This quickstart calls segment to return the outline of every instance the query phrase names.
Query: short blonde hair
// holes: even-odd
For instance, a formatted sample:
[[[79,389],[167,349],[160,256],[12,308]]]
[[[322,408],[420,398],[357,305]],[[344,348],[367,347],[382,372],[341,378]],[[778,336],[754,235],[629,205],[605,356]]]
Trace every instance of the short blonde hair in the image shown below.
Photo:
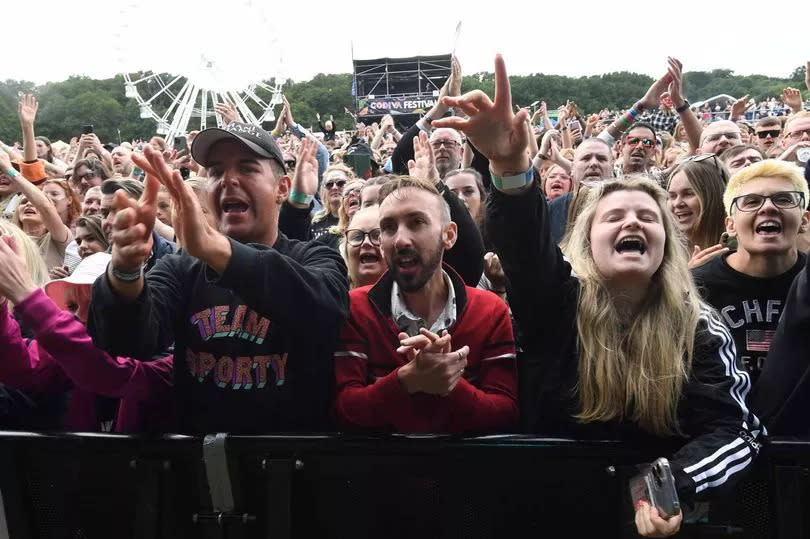
[[[805,205],[807,204],[810,194],[807,183],[804,178],[802,170],[795,165],[787,162],[775,159],[767,159],[751,165],[739,171],[730,178],[723,196],[723,201],[726,213],[730,217],[732,202],[740,187],[752,180],[762,177],[772,177],[781,178],[791,182],[796,190],[803,193]]]
[[[810,111],[802,110],[788,116],[784,124],[784,130],[787,131],[789,125],[794,121],[799,119],[806,118],[810,117]]]

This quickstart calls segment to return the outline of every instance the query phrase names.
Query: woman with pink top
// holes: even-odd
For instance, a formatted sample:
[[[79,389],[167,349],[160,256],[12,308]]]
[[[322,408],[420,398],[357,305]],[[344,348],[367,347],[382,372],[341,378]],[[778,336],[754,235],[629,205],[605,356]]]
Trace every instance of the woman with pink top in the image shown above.
[[[43,393],[57,393],[71,390],[65,429],[76,431],[116,431],[120,432],[169,428],[172,407],[169,397],[173,383],[171,356],[148,362],[122,357],[114,357],[94,345],[85,328],[93,281],[106,270],[110,255],[106,253],[96,253],[84,258],[70,277],[49,282],[41,289],[35,285],[16,239],[8,234],[0,237],[0,348],[4,351],[0,366],[0,382],[18,389]],[[100,397],[120,399],[114,429],[111,421],[100,413],[99,406],[103,401]],[[33,339],[23,339],[20,323],[33,333]],[[10,304],[19,319],[19,324],[11,312]]]

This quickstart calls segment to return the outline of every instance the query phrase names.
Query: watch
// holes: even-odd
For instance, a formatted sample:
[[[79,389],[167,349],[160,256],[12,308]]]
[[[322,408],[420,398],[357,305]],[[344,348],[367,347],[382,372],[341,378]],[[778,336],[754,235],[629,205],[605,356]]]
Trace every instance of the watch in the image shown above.
[[[681,113],[685,111],[690,107],[690,103],[688,102],[685,98],[683,104],[675,109],[677,113]]]
[[[433,120],[430,116],[426,114],[423,118],[423,119],[427,125],[431,125],[431,124]]]
[[[115,268],[111,263],[110,267],[112,275],[117,279],[124,282],[133,282],[137,281],[142,277],[144,268],[145,268],[146,264],[142,264],[136,271],[130,272],[125,272]]]

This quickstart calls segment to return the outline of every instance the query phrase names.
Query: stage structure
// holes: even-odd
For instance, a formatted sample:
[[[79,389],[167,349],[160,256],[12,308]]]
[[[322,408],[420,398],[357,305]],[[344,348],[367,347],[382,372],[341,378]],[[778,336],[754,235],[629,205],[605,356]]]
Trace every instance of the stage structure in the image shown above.
[[[397,116],[397,123],[411,124],[436,104],[441,88],[451,73],[451,54],[433,56],[419,56],[404,58],[384,58],[368,60],[354,60],[353,92],[357,112],[358,120],[368,119],[374,121],[386,114]]]

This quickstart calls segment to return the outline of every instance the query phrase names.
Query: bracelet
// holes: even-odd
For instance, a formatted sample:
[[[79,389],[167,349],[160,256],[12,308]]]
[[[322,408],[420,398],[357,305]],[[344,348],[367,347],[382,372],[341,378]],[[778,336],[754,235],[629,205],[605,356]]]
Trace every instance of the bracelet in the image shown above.
[[[20,176],[20,173],[15,170],[17,169],[12,168],[7,171],[5,171],[5,174],[11,178],[14,178]]]
[[[498,190],[508,190],[520,188],[530,184],[534,178],[534,170],[531,166],[526,172],[511,176],[503,177],[496,176],[490,169],[492,182]]]
[[[676,112],[680,114],[681,113],[685,111],[690,108],[690,102],[689,104],[688,100],[684,99],[684,103],[679,107],[676,107]]]
[[[146,264],[143,264],[138,270],[131,272],[125,272],[118,269],[111,265],[110,266],[111,272],[114,277],[119,280],[125,282],[133,282],[137,281],[141,278],[143,274],[143,270]]]
[[[289,200],[296,203],[303,204],[309,204],[314,200],[314,195],[308,195],[300,193],[293,189],[290,190],[289,196]]]

